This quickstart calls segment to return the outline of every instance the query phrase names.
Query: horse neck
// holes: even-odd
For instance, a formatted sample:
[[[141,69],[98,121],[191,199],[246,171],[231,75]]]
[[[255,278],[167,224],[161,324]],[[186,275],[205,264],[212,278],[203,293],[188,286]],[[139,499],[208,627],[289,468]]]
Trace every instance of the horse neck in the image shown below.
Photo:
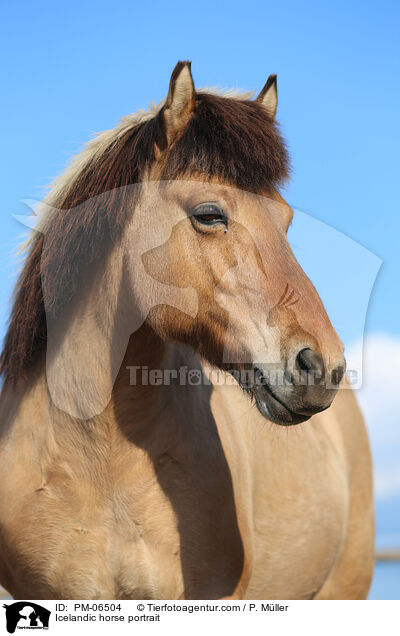
[[[164,343],[146,323],[138,311],[136,303],[125,278],[123,249],[116,247],[100,270],[96,270],[82,287],[77,301],[71,306],[67,315],[53,325],[48,320],[48,332],[46,378],[52,402],[58,409],[80,421],[99,417],[103,420],[105,411],[110,418],[112,410],[124,411],[124,418],[130,422],[155,421],[157,413],[173,400],[174,386],[150,382],[148,378],[151,371],[178,370],[179,366],[190,360],[193,355],[183,347]],[[137,368],[136,378],[131,370]]]
[[[101,413],[110,401],[113,385],[120,367],[132,332],[139,327],[142,322],[129,295],[129,288],[124,281],[123,252],[117,245],[100,264],[88,269],[73,302],[68,305],[63,315],[54,319],[47,317],[46,379],[52,403],[60,410],[75,418],[89,419]]]
[[[130,338],[120,369],[113,387],[112,398],[113,413],[124,426],[139,428],[153,426],[158,420],[160,415],[171,402],[171,393],[175,388],[162,382],[154,382],[153,377],[163,377],[175,363],[174,346],[163,342],[145,322]]]

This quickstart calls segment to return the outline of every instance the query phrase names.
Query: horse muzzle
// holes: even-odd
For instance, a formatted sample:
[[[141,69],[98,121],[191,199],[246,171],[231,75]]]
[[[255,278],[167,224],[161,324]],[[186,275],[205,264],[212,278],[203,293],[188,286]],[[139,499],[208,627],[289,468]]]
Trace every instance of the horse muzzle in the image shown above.
[[[286,367],[281,375],[275,373],[272,377],[278,377],[283,378],[283,382],[273,383],[270,376],[265,368],[254,367],[254,384],[251,390],[256,402],[258,409],[263,416],[275,423],[282,425],[294,425],[305,421],[317,413],[326,410],[331,404],[337,392],[345,371],[345,361],[343,357],[330,372],[325,367],[322,357],[317,353],[308,348],[302,350],[297,354],[295,368]]]

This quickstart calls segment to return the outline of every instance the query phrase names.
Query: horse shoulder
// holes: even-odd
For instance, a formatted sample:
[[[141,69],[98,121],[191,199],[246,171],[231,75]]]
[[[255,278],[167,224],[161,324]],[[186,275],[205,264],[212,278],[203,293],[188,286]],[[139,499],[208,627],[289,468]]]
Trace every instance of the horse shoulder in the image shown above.
[[[374,563],[374,550],[375,530],[372,467],[372,462],[367,431],[355,394],[344,380],[345,388],[339,392],[331,408],[335,414],[343,442],[346,464],[346,472],[349,497],[344,540],[332,571],[317,597],[323,599],[357,599],[366,598],[372,578]]]

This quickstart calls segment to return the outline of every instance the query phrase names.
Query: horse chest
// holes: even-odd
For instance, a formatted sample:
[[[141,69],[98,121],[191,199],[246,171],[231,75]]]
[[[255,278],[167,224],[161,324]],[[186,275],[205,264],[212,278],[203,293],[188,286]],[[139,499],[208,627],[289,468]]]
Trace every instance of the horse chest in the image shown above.
[[[58,485],[48,486],[27,496],[12,519],[6,518],[3,525],[14,542],[7,545],[7,552],[11,557],[13,580],[10,590],[15,596],[27,595],[43,598],[166,598],[183,596],[179,538],[173,511],[157,485],[149,486],[145,495],[140,497],[141,485],[133,492],[117,488],[109,499],[92,489],[81,498],[82,489]],[[152,500],[153,513],[148,509],[148,499]],[[13,554],[19,554],[18,562],[14,560]],[[36,593],[29,594],[31,584]],[[25,529],[24,533],[18,532],[17,528]]]
[[[4,525],[13,541],[5,549],[11,557],[12,583],[8,587],[12,595],[42,598],[200,598],[229,596],[233,591],[241,574],[243,553],[242,544],[236,520],[233,496],[218,457],[212,460],[214,471],[195,471],[190,461],[185,465],[163,453],[153,465],[147,458],[137,464],[137,471],[118,477],[108,495],[104,496],[100,479],[99,485],[60,478],[23,496],[12,517],[5,515]],[[222,485],[215,487],[214,476],[218,474]],[[12,553],[19,554],[18,563],[13,559]]]
[[[247,593],[249,598],[284,598],[313,598],[326,580],[341,550],[346,534],[349,500],[349,492],[347,478],[340,452],[326,453],[320,439],[317,445],[308,437],[303,449],[300,441],[294,454],[288,447],[268,457],[274,467],[273,474],[269,474],[264,483],[259,485],[254,523],[255,549],[254,570]]]
[[[340,469],[340,456],[325,453],[326,442],[302,436],[292,445],[269,442],[265,426],[257,432],[257,443],[249,456],[250,441],[244,435],[239,421],[232,437],[225,431],[220,431],[225,450],[211,427],[194,442],[178,445],[175,438],[172,451],[167,442],[147,445],[146,451],[120,451],[127,458],[123,466],[115,464],[109,472],[91,468],[99,478],[88,480],[80,468],[85,458],[68,456],[57,463],[57,471],[51,474],[44,485],[39,484],[42,477],[24,464],[20,466],[20,491],[11,509],[0,509],[3,542],[10,573],[2,580],[15,597],[61,598],[222,598],[245,593],[248,597],[301,598],[313,595],[326,578],[340,548],[345,526],[347,488]],[[15,476],[2,472],[3,502],[15,496]],[[249,427],[250,439],[254,441],[253,429]],[[248,588],[242,574],[249,575]],[[7,586],[8,575],[13,584]]]

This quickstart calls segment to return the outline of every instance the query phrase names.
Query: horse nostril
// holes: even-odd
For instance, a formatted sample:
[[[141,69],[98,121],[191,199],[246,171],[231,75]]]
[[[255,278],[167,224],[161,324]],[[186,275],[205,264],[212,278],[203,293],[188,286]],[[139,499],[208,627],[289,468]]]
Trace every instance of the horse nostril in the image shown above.
[[[334,385],[339,385],[343,377],[345,372],[345,368],[343,365],[339,365],[333,370],[331,376],[333,386]]]
[[[309,348],[305,348],[298,353],[297,358],[297,362],[301,370],[308,372],[314,372],[317,376],[322,377],[324,370],[324,365],[322,357],[316,352]]]

